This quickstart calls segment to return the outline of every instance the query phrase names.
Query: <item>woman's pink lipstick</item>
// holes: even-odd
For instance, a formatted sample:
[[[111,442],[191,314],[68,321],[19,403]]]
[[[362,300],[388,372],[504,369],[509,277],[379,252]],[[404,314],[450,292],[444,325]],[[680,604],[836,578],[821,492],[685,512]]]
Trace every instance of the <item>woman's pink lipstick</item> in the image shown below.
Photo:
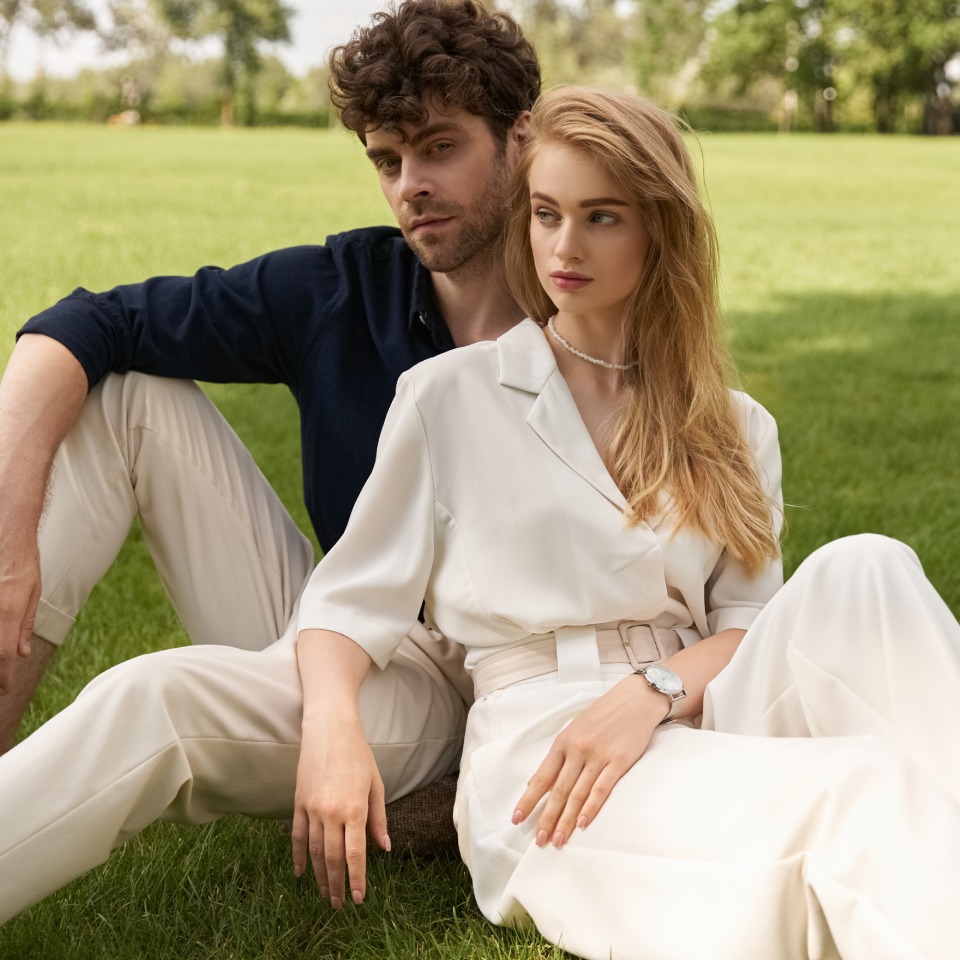
[[[561,290],[568,291],[577,290],[582,288],[592,282],[592,278],[572,272],[561,271],[551,273],[551,279],[556,287]]]

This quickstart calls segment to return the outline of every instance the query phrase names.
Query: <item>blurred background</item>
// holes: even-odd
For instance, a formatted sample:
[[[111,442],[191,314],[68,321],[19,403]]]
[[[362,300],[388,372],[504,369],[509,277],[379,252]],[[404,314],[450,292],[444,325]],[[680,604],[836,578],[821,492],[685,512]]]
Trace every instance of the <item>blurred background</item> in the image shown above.
[[[515,15],[541,52],[546,84],[575,81],[633,88],[684,114],[696,128],[718,131],[866,131],[944,135],[960,132],[960,0],[500,0],[494,5]],[[86,120],[119,123],[327,126],[332,120],[326,93],[325,54],[383,4],[377,0],[0,0],[0,119]]]

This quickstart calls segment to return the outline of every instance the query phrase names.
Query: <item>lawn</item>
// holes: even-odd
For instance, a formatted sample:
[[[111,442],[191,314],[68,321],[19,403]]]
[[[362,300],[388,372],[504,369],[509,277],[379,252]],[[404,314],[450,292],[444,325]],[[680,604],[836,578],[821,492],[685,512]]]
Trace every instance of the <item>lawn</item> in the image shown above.
[[[788,572],[819,543],[866,529],[896,536],[916,547],[933,582],[956,613],[960,612],[960,200],[960,139],[703,135],[700,142],[709,194],[721,237],[725,303],[742,382],[777,418],[781,430],[789,529],[785,549]],[[80,284],[95,290],[157,274],[190,272],[205,262],[229,265],[276,247],[321,241],[328,232],[390,220],[359,147],[341,132],[135,129],[0,124],[0,363],[4,363],[20,322]],[[180,960],[310,957],[540,960],[563,955],[536,937],[493,929],[477,914],[461,864],[376,858],[368,905],[333,915],[319,903],[307,880],[293,880],[286,839],[275,824],[232,818],[206,828],[155,826],[117,852],[109,863],[0,929],[0,956],[6,960],[122,960],[143,956]],[[117,660],[184,640],[135,531],[119,562],[93,594],[28,718],[31,728],[68,703],[89,677]],[[295,406],[283,387],[210,387],[211,391],[303,527]]]

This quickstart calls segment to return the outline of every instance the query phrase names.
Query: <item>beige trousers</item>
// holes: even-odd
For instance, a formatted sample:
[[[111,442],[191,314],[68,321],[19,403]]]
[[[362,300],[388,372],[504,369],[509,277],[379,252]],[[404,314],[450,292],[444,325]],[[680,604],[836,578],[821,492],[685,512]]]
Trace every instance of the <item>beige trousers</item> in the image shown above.
[[[312,550],[241,443],[204,394],[194,384],[131,374],[109,378],[91,393],[77,424],[60,451],[40,539],[44,589],[36,633],[60,643],[81,606],[120,548],[136,514],[141,517],[145,538],[174,607],[197,646],[147,655],[117,666],[94,680],[72,705],[0,759],[0,916],[4,920],[106,859],[111,849],[159,817],[202,823],[231,812],[280,817],[291,813],[300,738],[301,692],[294,651],[296,602],[313,566]],[[465,679],[460,651],[421,630],[405,640],[396,662],[370,676],[361,694],[362,714],[390,801],[457,768],[466,710],[461,690]]]
[[[474,703],[468,721],[456,815],[462,848],[482,911],[494,922],[534,924],[548,939],[580,957],[611,960],[956,960],[960,955],[960,629],[906,546],[878,536],[860,536],[836,542],[814,553],[764,609],[726,670],[709,686],[702,729],[672,723],[657,731],[646,754],[619,782],[595,821],[560,850],[535,846],[536,815],[519,828],[509,822],[517,799],[559,730],[630,669],[607,663],[603,682],[558,682],[556,676],[503,689]]]

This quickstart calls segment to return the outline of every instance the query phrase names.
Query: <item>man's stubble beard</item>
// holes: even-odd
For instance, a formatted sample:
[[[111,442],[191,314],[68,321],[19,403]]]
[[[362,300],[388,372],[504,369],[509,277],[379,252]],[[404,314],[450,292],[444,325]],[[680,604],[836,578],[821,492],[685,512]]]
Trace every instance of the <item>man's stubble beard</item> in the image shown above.
[[[407,242],[424,267],[432,272],[449,274],[472,272],[473,267],[487,271],[491,259],[501,248],[507,220],[507,204],[509,173],[505,148],[498,145],[489,177],[475,202],[468,207],[444,208],[439,212],[455,215],[459,230],[452,240],[442,237],[412,238],[405,233]]]

